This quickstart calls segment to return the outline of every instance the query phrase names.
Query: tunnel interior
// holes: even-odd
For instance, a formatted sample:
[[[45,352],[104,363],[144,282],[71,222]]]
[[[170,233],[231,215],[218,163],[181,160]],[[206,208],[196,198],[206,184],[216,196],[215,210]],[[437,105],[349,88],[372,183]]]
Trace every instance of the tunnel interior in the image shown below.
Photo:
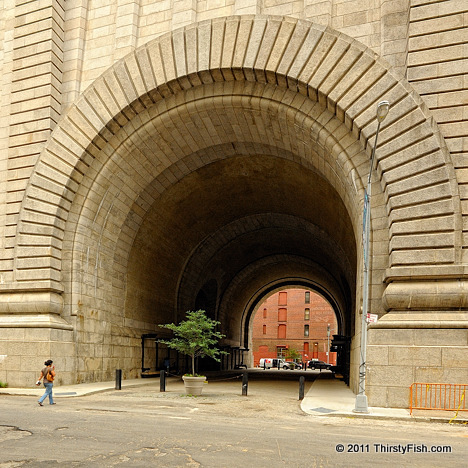
[[[129,256],[126,314],[134,313],[148,322],[168,323],[180,321],[187,310],[205,309],[209,317],[221,321],[220,330],[226,337],[226,345],[247,347],[252,306],[268,292],[290,282],[311,286],[324,294],[335,307],[343,332],[351,333],[353,304],[352,290],[355,286],[356,250],[351,221],[340,198],[328,182],[316,172],[296,162],[268,153],[243,154],[239,152],[230,158],[208,164],[173,184],[154,202],[141,225]]]
[[[158,102],[125,125],[95,157],[77,193],[72,211],[77,213],[67,224],[66,246],[71,245],[73,252],[64,270],[70,279],[70,288],[64,295],[69,311],[77,310],[119,343],[124,335],[134,337],[134,350],[126,360],[129,367],[139,367],[140,335],[148,333],[165,334],[159,325],[180,322],[187,311],[201,308],[220,323],[219,329],[225,336],[221,346],[233,349],[247,348],[250,325],[255,304],[266,294],[283,285],[304,285],[325,295],[335,309],[341,333],[350,336],[354,333],[359,247],[358,239],[361,231],[362,175],[368,170],[368,156],[363,146],[326,106],[289,90],[266,84],[224,82],[203,86],[203,93],[192,90]],[[78,323],[77,333],[86,344],[91,325]]]

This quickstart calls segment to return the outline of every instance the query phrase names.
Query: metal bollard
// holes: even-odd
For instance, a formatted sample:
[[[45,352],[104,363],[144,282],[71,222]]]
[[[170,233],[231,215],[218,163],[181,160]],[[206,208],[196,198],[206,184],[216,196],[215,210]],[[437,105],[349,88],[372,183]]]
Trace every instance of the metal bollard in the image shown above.
[[[116,369],[115,384],[115,389],[117,390],[121,390],[122,372],[122,370],[120,369]]]
[[[166,388],[166,372],[163,370],[161,370],[160,373],[160,392],[165,392]]]
[[[247,396],[248,388],[248,374],[247,372],[243,372],[242,385],[242,394],[243,396]]]
[[[304,395],[305,377],[303,376],[301,376],[299,380],[299,400],[303,400],[304,399]]]

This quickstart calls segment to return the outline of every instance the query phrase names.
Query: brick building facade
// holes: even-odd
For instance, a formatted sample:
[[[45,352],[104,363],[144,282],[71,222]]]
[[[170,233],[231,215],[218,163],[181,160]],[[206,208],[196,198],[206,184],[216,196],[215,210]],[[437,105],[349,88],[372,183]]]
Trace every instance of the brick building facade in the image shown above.
[[[254,365],[257,366],[261,358],[278,357],[287,356],[287,349],[294,349],[301,353],[303,362],[315,358],[327,362],[327,355],[329,343],[327,332],[330,327],[330,342],[333,335],[337,333],[337,322],[333,309],[326,300],[314,292],[302,289],[288,289],[276,293],[267,298],[258,308],[253,322],[252,345],[253,349]],[[330,353],[328,362],[336,364],[336,353]]]

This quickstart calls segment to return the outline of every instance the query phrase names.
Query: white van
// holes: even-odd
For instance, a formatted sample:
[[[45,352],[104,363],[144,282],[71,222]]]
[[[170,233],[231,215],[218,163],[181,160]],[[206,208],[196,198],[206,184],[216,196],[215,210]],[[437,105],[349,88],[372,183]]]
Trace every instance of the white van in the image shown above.
[[[287,365],[283,359],[271,358],[261,358],[259,362],[259,367],[262,368],[266,369],[275,368],[281,368],[286,369],[290,367]]]

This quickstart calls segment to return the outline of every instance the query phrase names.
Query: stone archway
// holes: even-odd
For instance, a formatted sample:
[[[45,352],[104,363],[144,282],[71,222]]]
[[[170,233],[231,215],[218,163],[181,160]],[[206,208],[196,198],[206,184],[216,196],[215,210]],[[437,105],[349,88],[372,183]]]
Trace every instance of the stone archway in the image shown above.
[[[15,283],[10,292],[9,307],[14,308],[15,298],[37,311],[45,326],[73,331],[76,346],[89,347],[87,321],[100,328],[99,336],[115,336],[112,346],[134,348],[139,331],[155,327],[154,310],[165,310],[157,320],[172,320],[180,311],[166,307],[171,301],[155,299],[150,284],[151,271],[142,267],[134,252],[149,253],[143,260],[144,266],[159,261],[169,270],[178,264],[180,275],[160,276],[155,289],[170,289],[174,303],[192,265],[186,263],[209,236],[240,218],[250,220],[255,213],[248,210],[229,218],[220,208],[207,211],[224,187],[216,185],[212,170],[224,172],[231,191],[224,201],[253,188],[237,174],[258,172],[256,181],[265,182],[265,170],[281,168],[286,173],[303,174],[315,183],[321,206],[315,206],[311,197],[303,200],[316,211],[306,214],[286,189],[298,190],[300,176],[283,180],[284,197],[271,204],[271,190],[252,197],[255,205],[300,219],[316,220],[316,231],[327,234],[348,256],[344,265],[334,268],[332,276],[345,278],[348,290],[349,323],[358,303],[362,193],[375,131],[375,105],[384,97],[392,103],[391,113],[382,128],[378,154],[374,233],[374,288],[386,298],[388,310],[399,308],[391,289],[412,277],[429,279],[459,264],[461,247],[460,210],[455,177],[443,141],[423,103],[406,82],[396,76],[384,62],[357,42],[330,29],[286,17],[230,17],[192,25],[150,42],[114,65],[85,92],[55,129],[30,179],[18,222],[13,270]],[[177,229],[174,213],[183,205],[185,215],[197,227],[193,211],[185,204],[181,187],[193,190],[202,171],[206,180],[211,176],[213,192],[199,195],[200,216],[206,227],[186,231],[186,243],[175,243],[179,263],[153,250],[145,234],[162,227],[152,242],[162,246]],[[78,372],[89,379],[108,375],[114,363],[110,357],[99,354],[89,367],[78,365]],[[380,315],[386,311],[378,293],[372,301]],[[394,283],[385,289],[382,278]],[[324,215],[337,209],[334,218]],[[33,267],[24,259],[35,258]],[[273,247],[268,255],[279,254]]]
[[[175,95],[209,84],[230,83],[234,89],[237,82],[271,85],[285,92],[290,89],[298,102],[288,102],[288,111],[296,113],[299,109],[306,115],[315,109],[316,123],[321,118],[330,121],[335,116],[331,129],[336,140],[327,144],[339,147],[336,156],[359,141],[369,152],[375,130],[375,105],[383,96],[392,102],[392,112],[382,129],[378,159],[378,170],[385,197],[385,209],[391,225],[390,242],[390,267],[458,263],[460,246],[459,205],[453,172],[445,146],[423,103],[406,83],[392,75],[391,69],[369,50],[333,30],[290,18],[248,17],[231,17],[220,20],[200,23],[161,37],[142,47],[116,64],[90,87],[70,110],[54,132],[31,178],[20,216],[16,258],[22,258],[22,240],[29,237],[26,227],[41,202],[57,208],[49,220],[43,219],[52,232],[44,238],[63,239],[63,229],[56,220],[66,218],[70,205],[87,169],[115,140],[115,134],[137,116],[156,110],[158,103],[177,105]],[[353,168],[361,180],[367,169],[366,159],[358,160],[359,165],[349,167],[349,150],[337,161],[347,172],[349,179]],[[50,256],[39,255],[43,260],[44,281],[61,282]],[[20,261],[15,264],[17,282],[29,283],[38,274],[23,272]],[[430,203],[435,205],[429,215],[424,207]],[[431,236],[424,235],[425,225],[430,225]],[[421,237],[420,243],[408,240]],[[414,251],[412,255],[407,254],[408,247]]]

